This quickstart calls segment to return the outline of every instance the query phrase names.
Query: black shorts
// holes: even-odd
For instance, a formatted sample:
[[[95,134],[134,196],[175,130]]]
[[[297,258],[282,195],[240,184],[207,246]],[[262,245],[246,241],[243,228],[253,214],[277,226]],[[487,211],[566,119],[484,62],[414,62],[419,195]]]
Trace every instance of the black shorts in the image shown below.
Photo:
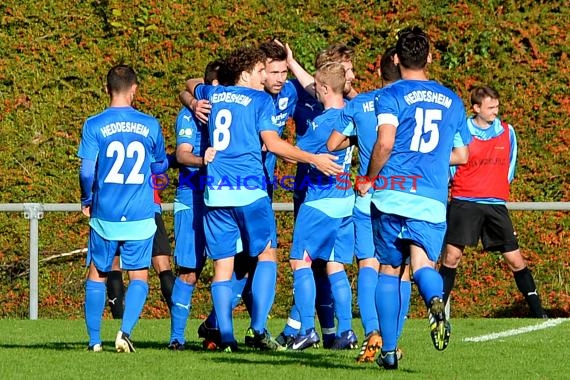
[[[157,228],[154,236],[152,254],[153,257],[157,256],[166,255],[171,256],[171,249],[170,247],[168,233],[167,233],[161,213],[155,213],[155,221]]]
[[[476,246],[480,237],[485,251],[497,251],[501,253],[513,251],[519,248],[517,238],[507,209],[505,205],[488,204],[483,204],[455,199],[452,199],[448,207],[447,220],[447,224],[446,243],[461,246]]]

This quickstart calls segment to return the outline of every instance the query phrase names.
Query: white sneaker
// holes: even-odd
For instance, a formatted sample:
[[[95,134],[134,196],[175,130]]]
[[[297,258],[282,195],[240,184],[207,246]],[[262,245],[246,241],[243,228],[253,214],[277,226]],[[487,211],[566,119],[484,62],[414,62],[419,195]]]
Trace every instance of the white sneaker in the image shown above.
[[[134,347],[127,334],[126,334],[121,331],[119,331],[116,338],[115,343],[115,347],[117,352],[135,352],[135,351]]]
[[[101,344],[98,343],[92,346],[88,346],[87,350],[89,351],[96,352],[102,352],[103,350],[103,348]]]

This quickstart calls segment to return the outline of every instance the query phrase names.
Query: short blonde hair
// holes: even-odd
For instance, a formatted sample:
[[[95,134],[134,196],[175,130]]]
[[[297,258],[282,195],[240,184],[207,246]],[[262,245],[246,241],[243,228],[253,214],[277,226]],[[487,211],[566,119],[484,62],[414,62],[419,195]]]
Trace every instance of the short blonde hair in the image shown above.
[[[330,46],[319,54],[316,59],[315,66],[318,70],[322,66],[326,64],[331,62],[335,62],[339,63],[352,61],[354,53],[353,49],[344,44],[338,43]]]
[[[330,87],[334,93],[342,94],[345,86],[346,80],[346,71],[342,64],[338,62],[329,62],[320,67],[317,71],[315,75],[315,79]]]

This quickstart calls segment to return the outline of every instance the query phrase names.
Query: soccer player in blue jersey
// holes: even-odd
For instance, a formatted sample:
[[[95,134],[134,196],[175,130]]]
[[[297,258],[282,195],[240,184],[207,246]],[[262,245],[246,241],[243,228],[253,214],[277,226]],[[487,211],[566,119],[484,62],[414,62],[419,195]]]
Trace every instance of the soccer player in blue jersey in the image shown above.
[[[357,298],[365,336],[359,353],[357,357],[357,362],[373,362],[382,345],[378,317],[374,303],[370,301],[375,295],[379,268],[379,263],[375,256],[370,213],[370,205],[372,194],[372,190],[365,196],[356,198],[353,213],[353,217],[355,232],[355,254],[359,266],[357,292]],[[374,109],[374,98],[377,90],[359,94],[350,101],[342,111],[340,117],[340,123],[336,125],[327,142],[328,149],[334,151],[347,148],[353,135],[357,138],[359,164],[358,175],[365,177],[376,136],[377,121]],[[378,71],[384,87],[400,79],[400,73],[398,67],[394,62],[395,48],[391,47],[382,55]],[[401,318],[407,314],[411,289],[409,270],[404,275],[400,284],[403,304],[401,310]]]
[[[320,259],[326,262],[326,269],[332,290],[334,309],[338,322],[338,332],[331,348],[336,349],[356,348],[357,339],[351,325],[352,319],[352,293],[344,266],[352,263],[354,246],[354,232],[352,220],[352,211],[354,203],[354,196],[349,174],[352,155],[352,146],[335,153],[344,166],[344,173],[333,177],[327,177],[315,168],[311,168],[308,174],[308,187],[305,200],[301,206],[296,221],[290,258],[294,279],[294,292],[295,306],[299,311],[301,322],[301,330],[290,346],[292,350],[302,350],[317,344],[321,341],[315,330],[315,309],[316,287],[311,265],[313,260]],[[331,62],[320,66],[315,75],[315,88],[318,100],[324,105],[324,112],[312,121],[303,139],[297,144],[300,148],[316,153],[329,152],[326,146],[328,138],[338,122],[341,111],[344,106],[343,91],[345,83],[345,69],[340,63]]]
[[[207,252],[214,261],[214,278],[212,284],[212,297],[221,335],[221,348],[230,352],[238,348],[234,337],[232,319],[232,306],[234,298],[231,281],[234,270],[234,256],[243,250],[257,261],[252,279],[252,295],[251,326],[253,333],[251,344],[254,348],[275,350],[281,348],[266,331],[266,321],[275,296],[276,270],[276,238],[275,221],[269,198],[265,189],[265,175],[262,161],[260,136],[267,149],[286,159],[312,163],[328,174],[336,174],[340,167],[334,163],[335,157],[326,154],[316,155],[305,152],[292,146],[280,138],[272,118],[275,110],[271,96],[264,91],[265,55],[260,49],[242,48],[233,52],[225,61],[226,68],[233,76],[233,86],[210,86],[192,82],[189,89],[196,99],[208,99],[212,109],[208,121],[209,138],[216,153],[216,159],[209,165],[205,194],[206,212],[204,222]]]
[[[471,92],[471,103],[475,115],[467,121],[473,140],[469,147],[469,159],[466,165],[452,169],[451,199],[448,210],[448,227],[446,237],[446,244],[441,266],[439,270],[444,282],[444,303],[447,301],[453,286],[458,265],[466,245],[476,245],[480,236],[485,251],[499,251],[504,257],[507,264],[513,273],[516,285],[525,298],[534,318],[546,318],[532,274],[520,252],[516,235],[506,205],[510,191],[510,183],[514,178],[517,154],[517,142],[514,128],[498,118],[500,100],[498,92],[489,86],[477,86]]]
[[[471,137],[465,121],[465,110],[461,99],[450,90],[436,82],[428,80],[425,70],[430,58],[428,36],[419,28],[401,30],[396,46],[395,63],[399,65],[402,79],[378,91],[374,105],[377,117],[378,133],[365,179],[358,183],[359,194],[363,196],[373,187],[371,211],[375,248],[381,266],[376,291],[376,303],[383,343],[377,363],[387,369],[398,369],[398,359],[396,353],[401,312],[400,283],[404,268],[409,262],[414,272],[414,280],[429,311],[431,338],[436,349],[441,350],[447,348],[451,330],[444,311],[442,278],[435,268],[442,246],[446,227],[445,221],[448,185],[448,170],[455,139],[461,139],[464,146],[456,149],[466,151]]]
[[[293,84],[287,79],[288,69],[286,60],[287,53],[284,47],[274,41],[260,43],[259,48],[266,54],[264,89],[272,97],[276,112],[273,118],[273,122],[278,128],[278,133],[281,137],[286,121],[291,117],[297,101],[297,95]],[[247,282],[248,276],[242,277],[239,269],[234,281],[234,292],[236,296],[236,306],[243,297],[247,308],[251,309],[251,295],[250,288],[251,282]],[[268,196],[272,199],[274,183],[274,174],[276,162],[276,155],[264,149],[262,153],[262,158],[266,179]],[[198,331],[199,336],[215,343],[219,334],[217,328],[216,315],[213,308],[205,322],[201,324]],[[188,106],[192,105],[199,117],[206,120],[210,109],[207,100],[194,101],[192,95],[185,91],[181,96],[182,101]],[[201,102],[205,108],[200,108]],[[205,345],[213,347],[210,343]],[[200,112],[205,111],[206,115]]]
[[[278,128],[278,135],[282,136],[284,127],[288,119],[292,116],[297,104],[297,92],[292,82],[287,79],[288,72],[287,59],[287,52],[283,46],[274,41],[261,43],[259,47],[266,56],[264,90],[270,94],[273,100],[276,112],[273,118],[273,122]],[[264,151],[262,154],[268,185],[267,189],[269,197],[273,200],[273,193],[274,175],[276,163],[276,156],[273,152]]]
[[[126,293],[123,320],[115,341],[115,347],[118,352],[133,352],[134,348],[130,340],[130,335],[140,316],[148,291],[148,268],[151,262],[152,244],[156,227],[152,205],[153,199],[153,189],[149,184],[152,166],[157,167],[156,172],[161,172],[163,164],[166,160],[164,141],[159,123],[155,118],[134,109],[132,104],[138,84],[136,73],[130,66],[121,65],[111,68],[107,75],[107,89],[110,96],[110,106],[102,112],[87,119],[84,124],[78,155],[81,159],[80,178],[82,212],[90,218],[90,230],[87,259],[88,271],[85,298],[85,316],[89,339],[89,350],[102,351],[100,332],[102,315],[104,310],[106,289],[105,281],[117,249],[120,250],[121,268],[128,271],[130,280]]]
[[[297,91],[298,99],[293,116],[297,143],[302,141],[313,119],[323,113],[324,109],[322,104],[316,99],[314,85],[314,78],[294,59],[292,51],[286,43],[285,47],[288,54],[287,61],[288,65],[296,79],[291,81]],[[323,344],[324,348],[330,348],[334,342],[336,335],[333,302],[330,284],[326,270],[326,262],[321,260],[314,260],[312,266],[317,288],[316,308],[323,338]],[[330,62],[339,62],[345,69],[345,82],[343,93],[345,98],[353,98],[357,93],[352,86],[352,82],[355,78],[352,64],[353,50],[345,44],[338,43],[329,46],[317,55],[315,62],[316,69]],[[305,182],[309,168],[306,164],[298,163],[295,178],[295,184],[293,200],[294,206],[294,217],[296,218],[300,205],[303,203],[307,189]],[[293,339],[299,332],[301,322],[297,308],[293,305],[286,324],[283,330],[276,339],[281,343],[289,346]]]
[[[192,305],[192,295],[204,264],[206,256],[203,217],[205,209],[203,185],[199,182],[206,174],[206,165],[214,159],[216,151],[209,147],[208,132],[205,124],[199,121],[187,107],[182,107],[177,117],[175,126],[177,143],[176,152],[176,157],[179,167],[179,181],[174,202],[175,261],[178,268],[178,276],[175,281],[172,293],[171,326],[170,342],[168,348],[172,350],[185,350],[185,329]],[[221,61],[212,61],[205,68],[204,83],[211,84],[217,80],[217,72],[222,65]]]

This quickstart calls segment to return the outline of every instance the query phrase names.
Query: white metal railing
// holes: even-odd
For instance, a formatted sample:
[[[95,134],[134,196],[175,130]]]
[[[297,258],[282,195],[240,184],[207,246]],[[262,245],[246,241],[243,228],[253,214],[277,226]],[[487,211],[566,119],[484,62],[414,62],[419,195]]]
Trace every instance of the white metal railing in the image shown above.
[[[38,319],[38,276],[39,272],[38,263],[39,220],[43,218],[44,212],[81,212],[81,207],[79,203],[7,203],[5,204],[0,204],[0,212],[23,212],[24,218],[30,221],[29,227],[30,241],[29,245],[30,259],[30,271],[29,273],[30,289],[29,319],[34,320]],[[507,207],[511,210],[544,211],[570,211],[570,202],[508,202]],[[273,203],[273,207],[274,211],[293,211],[293,203]],[[173,203],[163,203],[162,207],[164,211],[173,211]]]

